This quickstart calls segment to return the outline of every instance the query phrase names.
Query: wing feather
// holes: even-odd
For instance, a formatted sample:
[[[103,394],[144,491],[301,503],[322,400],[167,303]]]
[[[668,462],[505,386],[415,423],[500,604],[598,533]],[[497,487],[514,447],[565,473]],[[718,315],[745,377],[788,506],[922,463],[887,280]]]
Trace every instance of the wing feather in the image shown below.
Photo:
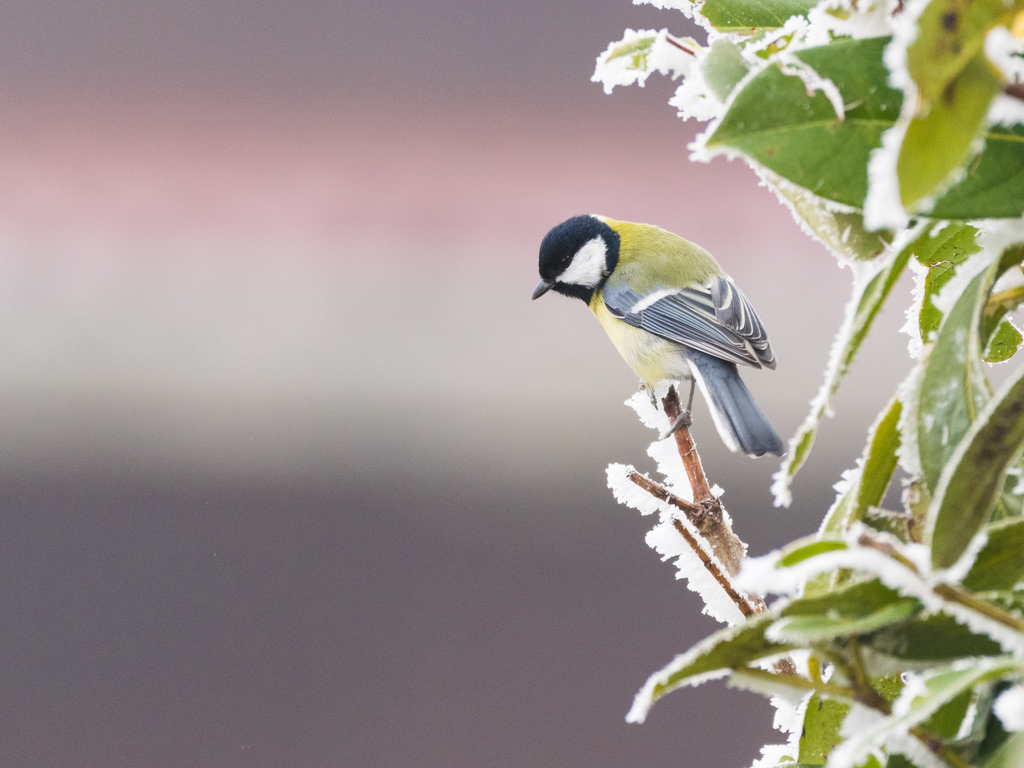
[[[775,359],[762,324],[749,302],[731,281],[718,277],[708,285],[674,289],[660,288],[641,294],[624,285],[606,285],[603,292],[604,301],[612,315],[633,326],[641,328],[659,336],[728,361],[755,367],[775,368]]]

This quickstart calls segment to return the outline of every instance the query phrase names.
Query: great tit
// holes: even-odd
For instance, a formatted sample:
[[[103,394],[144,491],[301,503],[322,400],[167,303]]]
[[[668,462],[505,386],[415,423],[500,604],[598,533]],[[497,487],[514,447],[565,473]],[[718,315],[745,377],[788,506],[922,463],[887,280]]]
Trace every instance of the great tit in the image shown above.
[[[777,364],[764,328],[752,306],[707,250],[657,226],[625,222],[595,215],[580,215],[569,219],[550,230],[541,243],[539,257],[540,282],[531,297],[535,300],[551,290],[587,302],[616,348],[653,397],[654,387],[663,380],[690,381],[689,403],[669,432],[689,423],[694,381],[700,387],[722,440],[734,452],[739,446],[747,455],[782,454],[782,442],[738,375],[737,364],[774,369]]]

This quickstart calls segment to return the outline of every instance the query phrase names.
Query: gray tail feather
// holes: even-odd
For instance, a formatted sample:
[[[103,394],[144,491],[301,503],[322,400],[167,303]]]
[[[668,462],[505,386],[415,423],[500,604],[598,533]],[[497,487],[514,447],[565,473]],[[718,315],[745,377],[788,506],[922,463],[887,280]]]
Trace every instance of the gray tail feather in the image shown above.
[[[736,444],[748,455],[759,456],[769,453],[779,456],[783,454],[783,443],[758,406],[739,375],[736,364],[719,359],[695,350],[688,350],[688,355],[700,378],[701,387],[715,413],[717,426],[722,430],[728,430]]]

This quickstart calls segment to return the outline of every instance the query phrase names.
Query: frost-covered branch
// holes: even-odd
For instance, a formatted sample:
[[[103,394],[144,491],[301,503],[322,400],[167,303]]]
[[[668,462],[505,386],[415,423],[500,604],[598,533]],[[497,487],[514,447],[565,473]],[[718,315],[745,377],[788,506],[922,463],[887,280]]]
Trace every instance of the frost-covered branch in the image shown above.
[[[712,614],[723,621],[730,622],[753,615],[765,609],[762,597],[739,590],[733,582],[741,567],[748,546],[734,533],[728,514],[708,483],[694,442],[688,428],[682,425],[668,438],[663,438],[652,445],[651,454],[659,456],[659,468],[669,481],[679,484],[685,474],[686,484],[674,486],[686,490],[689,500],[631,467],[613,465],[608,468],[609,484],[619,501],[646,514],[658,511],[660,522],[648,538],[649,544],[666,557],[676,556],[680,575],[709,602],[716,603],[723,594],[736,610],[711,610]],[[663,424],[676,424],[681,412],[681,404],[675,386],[670,386],[661,401],[664,411]],[[650,425],[655,426],[649,404],[635,397],[630,403]],[[646,495],[646,500],[625,489],[622,484],[627,481]],[[676,448],[671,463],[661,448],[669,443]],[[682,539],[683,547],[667,538],[669,529]]]

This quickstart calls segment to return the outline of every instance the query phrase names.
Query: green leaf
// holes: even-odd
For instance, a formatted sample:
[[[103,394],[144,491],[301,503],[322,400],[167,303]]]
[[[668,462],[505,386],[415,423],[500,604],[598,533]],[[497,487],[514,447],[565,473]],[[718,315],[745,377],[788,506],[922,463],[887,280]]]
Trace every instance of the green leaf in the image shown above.
[[[924,478],[933,496],[941,473],[964,433],[968,430],[978,411],[990,398],[989,385],[982,368],[978,337],[979,321],[982,307],[992,282],[994,270],[990,268],[975,276],[951,310],[940,328],[936,342],[926,361],[920,389],[917,434],[918,449]]]
[[[933,662],[950,661],[966,657],[996,655],[1001,653],[1001,646],[987,635],[975,633],[949,615],[942,613],[920,614],[913,620],[889,626],[872,635],[869,642],[872,652],[912,662]]]
[[[929,268],[925,280],[925,293],[919,317],[920,338],[927,343],[932,333],[938,329],[942,321],[942,313],[933,305],[933,298],[955,273],[957,267],[971,255],[978,253],[981,249],[977,241],[979,229],[967,224],[947,224],[937,231],[928,228],[908,247],[918,262]]]
[[[790,642],[803,647],[856,635],[864,635],[906,620],[921,610],[921,605],[916,599],[904,597],[875,579],[832,589],[824,594],[795,598],[781,609],[780,618],[771,626],[770,636],[784,642]]]
[[[822,536],[840,534],[847,530],[854,521],[862,520],[878,530],[885,530],[905,540],[908,534],[909,516],[903,522],[890,516],[884,520],[882,514],[871,514],[881,502],[889,485],[897,463],[896,452],[900,445],[899,420],[903,404],[895,397],[880,415],[870,430],[868,440],[857,469],[845,475],[849,482],[847,489],[831,506],[819,530]],[[823,573],[809,579],[805,587],[805,595],[815,595],[828,592],[848,578],[848,571],[841,570]]]
[[[750,33],[760,30],[781,28],[791,16],[805,16],[817,3],[813,0],[707,0],[701,10],[705,18],[719,31]]]
[[[852,318],[841,330],[833,345],[833,358],[826,372],[826,378],[818,395],[812,403],[812,410],[790,442],[790,448],[776,477],[774,491],[777,499],[788,494],[789,485],[809,455],[822,420],[831,408],[831,402],[870,328],[910,257],[911,251],[906,248],[875,263],[876,270],[868,279],[855,282],[851,299],[856,304]]]
[[[830,752],[842,739],[840,731],[843,722],[850,708],[849,704],[835,699],[825,698],[815,694],[809,700],[806,706],[799,745],[798,760],[811,765],[820,766],[825,764]]]
[[[1024,516],[1024,466],[1020,460],[1008,470],[1005,485],[993,515],[993,521],[999,521],[1011,518],[1018,518]]]
[[[945,704],[923,723],[928,732],[943,739],[950,740],[954,739],[957,735],[969,710],[973,696],[973,690],[966,690]]]
[[[988,525],[986,529],[987,540],[964,580],[964,586],[973,591],[982,591],[1012,589],[1024,576],[1024,518],[1013,518]]]
[[[959,0],[934,0],[925,7],[917,21],[918,34],[907,50],[907,68],[918,90],[917,108],[900,149],[898,172],[902,201],[908,209],[927,195],[933,194],[944,181],[969,158],[973,142],[980,133],[991,101],[1002,88],[1002,78],[989,63],[983,52],[984,39],[993,26],[1008,24],[1021,3],[1008,3],[1001,0],[975,0],[967,4]],[[932,210],[931,215],[950,218],[970,218],[961,212],[951,213],[945,203]],[[1018,198],[1008,198],[1004,190],[1000,196],[1014,208]],[[994,216],[990,210],[982,216]]]
[[[806,646],[856,635],[868,634],[889,625],[903,621],[921,609],[920,603],[913,599],[905,598],[881,607],[868,615],[850,618],[821,615],[808,615],[781,619],[772,627],[773,636],[780,640]]]
[[[897,464],[897,453],[901,442],[898,425],[902,410],[902,402],[898,399],[894,398],[883,412],[870,436],[863,458],[860,480],[857,487],[856,500],[853,509],[853,519],[861,519],[869,507],[880,505],[887,491]]]
[[[1016,613],[1020,615],[1024,615],[1024,591],[1006,590],[1001,591],[991,591],[977,594],[979,597],[1005,610]]]
[[[918,33],[907,51],[907,67],[918,93],[916,112],[906,132],[898,160],[898,172],[902,201],[908,209],[927,195],[931,195],[957,169],[969,158],[972,144],[982,128],[989,105],[1002,86],[1002,78],[989,63],[983,51],[985,36],[995,25],[1008,24],[1014,12],[1014,5],[1000,0],[975,0],[967,4],[960,0],[934,0],[925,7],[917,21]]]
[[[986,683],[1013,678],[1020,675],[1024,670],[1020,661],[1008,656],[980,660],[975,664],[965,667],[955,664],[923,674],[924,690],[912,700],[906,717],[922,722],[926,717],[930,717],[942,707],[952,702],[964,693]]]
[[[980,154],[971,162],[967,176],[944,193],[927,214],[932,217],[946,219],[1015,218],[1024,214],[1024,125],[1016,124],[1011,126],[993,125],[984,134],[985,140]]]
[[[852,261],[869,261],[881,255],[892,241],[892,231],[867,231],[861,211],[840,210],[832,203],[762,166],[759,172],[762,177],[778,194],[789,202],[795,213],[819,240],[841,259]]]
[[[702,682],[702,678],[721,672],[741,668],[759,659],[792,650],[792,645],[769,640],[765,636],[765,630],[778,617],[773,611],[767,611],[751,618],[741,624],[717,632],[675,659],[650,677],[644,688],[637,696],[627,719],[632,722],[642,721],[651,705],[670,691],[692,682]]]
[[[711,90],[717,98],[724,102],[731,93],[733,89],[747,73],[749,68],[737,46],[732,42],[724,38],[719,38],[712,43],[702,66],[704,78]]]
[[[842,120],[822,91],[810,91],[801,78],[784,72],[778,64],[771,64],[746,84],[706,144],[708,148],[734,148],[769,170],[823,198],[860,208],[867,190],[867,164],[870,153],[880,145],[882,134],[896,123],[902,103],[902,92],[889,87],[882,51],[890,38],[865,40],[841,40],[794,54],[837,87],[846,108]],[[937,202],[923,214],[940,219],[966,219],[1016,217],[1024,213],[1024,125],[994,126],[982,131],[985,110],[1001,84],[981,54],[976,52],[954,74],[938,91],[939,96],[914,118],[901,147],[899,175],[904,202],[913,203],[923,195],[942,192]],[[964,164],[974,141],[979,135],[985,140],[960,182],[950,172]],[[952,181],[952,186],[943,192],[937,184]]]
[[[913,210],[922,199],[935,193],[946,180],[970,158],[972,144],[981,132],[989,106],[1002,86],[1001,77],[996,74],[983,53],[979,52],[933,101],[924,101],[908,126],[899,153],[897,171],[902,202],[908,210]]]
[[[921,677],[920,693],[908,701],[903,701],[901,707],[894,707],[897,713],[860,729],[845,742],[843,748],[854,755],[869,752],[879,744],[908,736],[912,729],[922,724],[955,699],[977,687],[999,680],[1014,678],[1022,673],[1021,663],[1009,656],[975,660],[966,668],[955,662],[950,666],[931,671]]]
[[[1016,733],[1006,740],[986,762],[978,768],[1020,768],[1024,763],[1024,733]]]
[[[909,512],[904,510],[896,511],[877,506],[867,507],[864,513],[863,520],[865,524],[878,531],[893,535],[903,542],[908,543],[915,540],[915,520]]]
[[[816,536],[800,540],[782,549],[782,555],[777,563],[777,567],[790,567],[818,555],[835,551],[848,549],[848,545],[844,540],[821,538]]]
[[[993,363],[1004,362],[1012,357],[1019,348],[1024,338],[1011,321],[1007,320],[1002,320],[994,334],[990,338],[983,358],[986,362]]]
[[[985,357],[986,362],[1003,362],[1014,355],[1024,339],[1012,320],[1007,318],[1007,314],[1020,306],[1024,299],[1024,286],[1016,285],[992,294],[986,302],[983,313],[981,330],[982,338],[986,340]],[[1014,246],[1006,249],[1000,260],[999,272],[994,280],[999,280],[1005,272],[1013,271],[1016,278],[1020,276],[1024,259],[1024,246]]]
[[[940,478],[928,515],[933,565],[938,568],[949,567],[955,563],[980,527],[988,520],[996,501],[1004,486],[1007,469],[1020,454],[1024,441],[1024,366],[1013,378],[1006,382],[981,412],[961,441]]]
[[[820,89],[809,94],[807,84],[798,76],[786,74],[778,64],[769,65],[743,87],[707,142],[708,148],[727,147],[740,151],[772,171],[822,197],[859,208],[867,191],[867,163],[870,152],[880,145],[882,133],[894,123],[899,113],[903,94],[887,85],[888,72],[881,59],[888,37],[864,40],[839,40],[831,44],[796,52],[797,57],[837,87],[846,106],[844,116],[838,117],[833,104]]]
[[[836,619],[858,619],[872,617],[880,611],[908,600],[918,605],[917,601],[900,595],[897,591],[885,585],[875,578],[852,584],[823,596],[794,598],[780,610],[780,618],[805,617],[828,617]]]
[[[1020,9],[1021,3],[1008,3],[1003,0],[974,0],[965,3],[961,0],[932,0],[923,10],[917,21],[918,34],[907,50],[907,65],[909,73],[916,84],[922,101],[926,104],[945,98],[949,87],[965,69],[969,67],[982,50],[986,34],[996,25],[1008,25],[1015,8]]]
[[[627,57],[632,58],[631,67],[643,71],[647,71],[647,59],[657,35],[646,36],[623,43],[612,50],[607,56],[606,61]]]

